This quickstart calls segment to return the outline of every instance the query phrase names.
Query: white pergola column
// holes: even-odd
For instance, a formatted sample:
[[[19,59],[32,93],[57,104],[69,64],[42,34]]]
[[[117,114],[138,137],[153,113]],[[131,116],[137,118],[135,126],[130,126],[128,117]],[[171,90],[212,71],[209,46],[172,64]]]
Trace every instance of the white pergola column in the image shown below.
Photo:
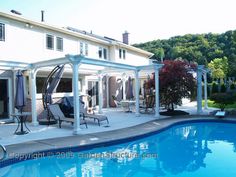
[[[121,99],[126,100],[126,89],[125,91],[126,85],[126,75],[124,72],[122,75],[122,80],[123,94],[123,98]]]
[[[202,112],[202,73],[204,66],[202,65],[198,65],[197,70],[197,114],[201,114]]]
[[[140,103],[139,98],[139,90],[140,86],[139,75],[139,70],[135,70],[135,96],[136,100],[135,105],[136,110],[135,108],[136,112],[135,113],[136,117],[139,117],[140,116],[139,105],[139,101]]]
[[[160,118],[159,107],[160,103],[159,90],[159,69],[162,68],[163,64],[154,64],[155,78],[155,116],[156,118]]]
[[[16,76],[17,70],[13,70],[12,73],[13,71],[13,86],[12,87],[14,91],[13,94],[14,101],[15,101],[16,93]],[[17,122],[16,118],[13,116],[11,116],[12,110],[14,113],[18,113],[18,109],[16,109],[14,105],[15,105],[13,101],[13,109],[12,109],[10,114],[9,115],[11,119],[15,122]]]
[[[73,92],[74,108],[74,120],[75,118],[73,134],[77,135],[81,131],[80,124],[80,102],[79,97],[80,93],[79,88],[79,65],[81,61],[82,58],[81,58],[77,56],[68,56],[69,59],[72,65],[73,75],[72,81],[73,89],[72,88]]]
[[[107,100],[106,98],[107,104],[107,108],[111,107],[109,105],[109,98],[110,100],[109,95],[109,77],[107,74],[106,79],[106,96]]]
[[[99,87],[99,94],[98,92],[99,96],[99,108],[98,113],[101,114],[102,114],[103,100],[103,87],[102,80],[103,76],[100,71],[98,75]]]
[[[207,74],[208,70],[204,70],[204,101],[205,99],[204,103],[205,101],[204,108],[204,109],[208,109],[207,96]]]
[[[37,115],[36,102],[36,77],[37,71],[35,69],[31,69],[30,72],[30,76],[31,84],[30,88],[31,96],[31,107],[32,121],[32,125],[36,126],[37,125],[38,125]]]

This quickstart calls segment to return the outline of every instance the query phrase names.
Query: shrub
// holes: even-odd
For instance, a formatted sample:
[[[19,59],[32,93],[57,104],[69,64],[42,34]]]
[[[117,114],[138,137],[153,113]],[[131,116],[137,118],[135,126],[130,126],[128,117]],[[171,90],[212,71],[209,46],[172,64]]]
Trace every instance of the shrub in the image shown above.
[[[235,90],[235,84],[233,82],[230,86],[230,90]]]
[[[221,84],[221,88],[220,91],[221,93],[225,93],[226,92],[226,88],[225,84]]]
[[[231,92],[226,92],[228,93],[215,93],[211,95],[210,99],[212,100],[217,104],[218,104],[222,111],[223,110],[224,110],[226,106],[226,105],[231,104],[233,104],[235,100],[236,101],[235,97],[236,99],[235,93]]]
[[[217,82],[213,82],[212,87],[212,94],[217,93],[218,93],[218,84],[215,83]]]

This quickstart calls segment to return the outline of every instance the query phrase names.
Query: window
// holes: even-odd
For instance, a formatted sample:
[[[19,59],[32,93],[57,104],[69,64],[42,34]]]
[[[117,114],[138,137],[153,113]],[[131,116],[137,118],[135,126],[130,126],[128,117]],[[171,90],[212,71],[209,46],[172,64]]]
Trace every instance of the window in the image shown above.
[[[54,36],[52,35],[48,35],[47,33],[46,38],[46,43],[47,49],[53,50],[54,48]]]
[[[80,53],[82,56],[84,52],[83,48],[83,44],[84,43],[80,42]]]
[[[103,48],[103,58],[106,59],[107,59],[107,49]]]
[[[102,47],[99,47],[99,51],[98,52],[99,58],[102,58]]]
[[[119,58],[121,59],[125,59],[126,57],[126,50],[123,49],[119,49]]]
[[[63,38],[59,37],[55,38],[57,39],[57,50],[59,51],[63,51]]]
[[[61,79],[56,89],[56,92],[59,93],[72,92],[72,79],[70,78],[61,78]],[[42,93],[42,88],[43,90],[44,83],[47,78],[43,77],[36,77],[36,83],[37,93]]]
[[[122,56],[122,49],[119,49],[119,57],[121,60]]]
[[[99,48],[98,52],[99,58],[106,59],[108,58],[107,53],[107,49],[105,48],[99,47]]]
[[[123,50],[123,59],[127,58],[126,57],[126,50]]]
[[[5,24],[1,23],[0,24],[0,41],[5,41]]]
[[[88,44],[85,44],[85,56],[88,56]]]

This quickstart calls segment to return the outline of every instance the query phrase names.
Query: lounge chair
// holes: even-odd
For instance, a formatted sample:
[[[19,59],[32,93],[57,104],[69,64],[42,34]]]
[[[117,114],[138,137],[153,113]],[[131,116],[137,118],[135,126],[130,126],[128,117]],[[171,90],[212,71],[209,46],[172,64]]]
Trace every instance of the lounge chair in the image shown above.
[[[51,113],[54,117],[55,119],[59,121],[59,128],[61,128],[61,124],[64,120],[64,122],[69,122],[73,124],[74,122],[74,118],[71,118],[65,117],[58,104],[52,104],[48,106],[49,109]],[[85,120],[84,119],[80,119],[80,125],[86,124],[85,125],[87,129],[87,124]]]
[[[80,112],[83,117],[83,119],[93,119],[95,123],[95,121],[97,121],[99,126],[100,126],[100,122],[104,121],[108,121],[107,122],[108,125],[109,123],[107,116],[99,114],[95,114],[94,111],[90,114],[89,112],[88,114],[87,107],[85,107],[83,103],[80,102]]]
[[[144,101],[139,107],[140,107],[140,111],[141,113],[145,113],[154,112],[155,100],[155,95],[147,95]]]

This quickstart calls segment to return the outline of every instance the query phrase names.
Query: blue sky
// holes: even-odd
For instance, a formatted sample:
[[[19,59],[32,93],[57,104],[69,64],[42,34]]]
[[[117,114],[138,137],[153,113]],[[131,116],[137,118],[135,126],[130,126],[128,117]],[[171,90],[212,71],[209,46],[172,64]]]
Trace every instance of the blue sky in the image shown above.
[[[41,10],[45,10],[45,20],[47,23],[61,27],[66,26],[76,27],[82,30],[91,31],[96,34],[110,37],[121,40],[122,33],[126,30],[130,33],[130,39],[131,43],[138,43],[158,39],[166,39],[173,36],[186,34],[207,33],[209,32],[218,33],[236,29],[236,14],[235,10],[236,4],[236,0],[0,0],[0,11],[9,13],[11,9],[13,9],[21,12],[24,17],[39,21]]]

